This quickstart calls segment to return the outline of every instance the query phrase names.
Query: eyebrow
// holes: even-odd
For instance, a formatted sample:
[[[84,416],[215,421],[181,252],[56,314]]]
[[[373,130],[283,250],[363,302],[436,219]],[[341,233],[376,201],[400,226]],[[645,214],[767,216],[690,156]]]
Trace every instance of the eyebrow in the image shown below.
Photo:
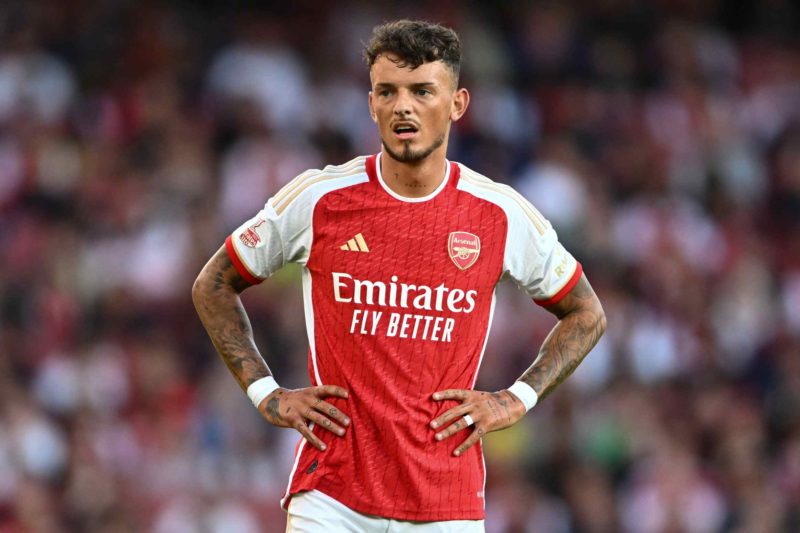
[[[409,87],[414,88],[432,87],[438,85],[434,82],[421,82],[417,83],[409,84]],[[375,89],[391,88],[395,88],[396,86],[395,84],[382,82],[375,85]]]

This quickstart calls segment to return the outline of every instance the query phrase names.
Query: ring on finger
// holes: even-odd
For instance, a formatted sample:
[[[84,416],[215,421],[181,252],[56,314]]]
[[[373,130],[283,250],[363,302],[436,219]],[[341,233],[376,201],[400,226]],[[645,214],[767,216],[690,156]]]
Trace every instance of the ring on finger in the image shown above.
[[[474,424],[474,420],[472,418],[469,414],[465,414],[467,415],[464,415],[463,419],[467,427],[468,427]]]

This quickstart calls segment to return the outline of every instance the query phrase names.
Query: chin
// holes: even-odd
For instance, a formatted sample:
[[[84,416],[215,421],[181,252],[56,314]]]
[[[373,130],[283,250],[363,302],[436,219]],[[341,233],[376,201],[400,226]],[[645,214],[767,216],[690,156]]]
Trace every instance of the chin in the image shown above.
[[[417,148],[413,147],[412,143],[417,144],[412,141],[401,141],[397,147],[391,147],[384,141],[382,141],[383,146],[387,153],[394,159],[403,163],[418,163],[423,161],[444,143],[444,136],[437,138],[428,148]]]

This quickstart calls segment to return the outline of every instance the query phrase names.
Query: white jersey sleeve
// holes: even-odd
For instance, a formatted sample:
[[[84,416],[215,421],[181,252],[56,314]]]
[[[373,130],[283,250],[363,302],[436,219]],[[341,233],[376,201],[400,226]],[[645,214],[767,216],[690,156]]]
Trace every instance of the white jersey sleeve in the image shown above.
[[[558,240],[557,235],[551,224],[522,197],[521,205],[509,213],[508,239],[504,259],[504,275],[510,278],[538,304],[545,306],[555,304],[574,287],[582,273],[582,267]]]
[[[311,221],[313,205],[305,198],[293,203],[280,213],[275,209],[275,197],[272,197],[255,216],[238,227],[226,240],[226,247],[229,255],[242,276],[252,283],[257,283],[265,279],[288,263],[304,263],[308,256],[311,239]]]
[[[265,206],[255,216],[238,227],[225,241],[226,251],[242,277],[253,284],[261,282],[288,263],[305,264],[309,257],[313,233],[312,228],[314,208],[319,199],[328,192],[368,180],[364,167],[365,157],[359,157],[343,165],[310,170],[298,176],[266,202]]]
[[[463,190],[496,204],[503,210],[507,218],[508,230],[503,265],[503,277],[511,279],[538,304],[544,306],[555,304],[575,286],[582,274],[582,266],[559,242],[555,231],[551,225],[531,203],[511,187],[497,183],[473,171],[464,165],[460,165],[461,177],[458,187]]]

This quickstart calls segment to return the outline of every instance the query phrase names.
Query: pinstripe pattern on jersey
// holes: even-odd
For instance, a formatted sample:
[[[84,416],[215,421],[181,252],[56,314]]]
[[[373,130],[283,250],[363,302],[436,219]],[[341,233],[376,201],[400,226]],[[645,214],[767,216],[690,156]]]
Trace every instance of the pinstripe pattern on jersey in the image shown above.
[[[352,176],[365,171],[365,156],[360,156],[343,165],[337,166],[329,166],[321,170],[314,169],[305,172],[296,177],[285,186],[271,199],[271,203],[277,214],[281,214],[299,195],[311,186],[319,182],[331,179],[342,178]]]
[[[497,183],[484,176],[481,175],[461,165],[461,178],[473,185],[480,188],[503,195],[515,201],[531,221],[541,235],[544,235],[548,225],[546,220],[533,205],[519,193],[512,188],[506,185]]]
[[[441,386],[464,388],[472,387],[482,360],[492,313],[494,289],[503,272],[509,219],[502,206],[512,211],[519,222],[521,214],[513,199],[465,183],[465,189],[457,189],[459,166],[451,162],[449,180],[436,197],[417,203],[399,202],[381,188],[376,173],[376,155],[363,162],[337,168],[340,177],[363,168],[363,173],[311,184],[312,179],[333,174],[330,168],[303,174],[267,204],[267,214],[276,219],[276,226],[294,238],[297,228],[303,229],[302,248],[308,250],[302,265],[306,325],[309,341],[309,378],[312,386],[324,382],[345,387],[351,394],[350,400],[336,402],[354,421],[343,440],[326,431],[314,430],[330,447],[323,453],[301,440],[293,463],[284,508],[292,494],[316,489],[360,513],[420,521],[479,519],[484,517],[485,470],[479,445],[455,461],[450,443],[436,443],[427,424],[447,407],[425,399]],[[414,315],[456,319],[453,342],[439,345],[410,331],[406,340],[399,324],[394,334],[388,334],[393,312],[401,320],[410,315],[400,308],[361,305],[337,299],[334,273],[344,273],[354,279],[390,283],[435,286],[478,292],[474,313],[424,310]],[[447,238],[452,231],[470,231],[482,239],[481,257],[473,267],[463,272],[453,265],[447,250]],[[355,312],[369,312],[369,335],[353,329]],[[371,252],[355,253],[341,247],[360,234]],[[280,218],[273,208],[292,202]],[[350,294],[350,284],[342,293],[346,299]],[[383,321],[374,315],[383,312]]]
[[[280,501],[280,505],[284,507],[288,506],[288,500],[290,496],[290,490],[299,462],[300,462],[303,450],[308,441],[303,436],[296,447],[295,458],[292,469],[289,476],[287,487]],[[309,428],[313,431],[314,424],[313,422],[309,424]]]

